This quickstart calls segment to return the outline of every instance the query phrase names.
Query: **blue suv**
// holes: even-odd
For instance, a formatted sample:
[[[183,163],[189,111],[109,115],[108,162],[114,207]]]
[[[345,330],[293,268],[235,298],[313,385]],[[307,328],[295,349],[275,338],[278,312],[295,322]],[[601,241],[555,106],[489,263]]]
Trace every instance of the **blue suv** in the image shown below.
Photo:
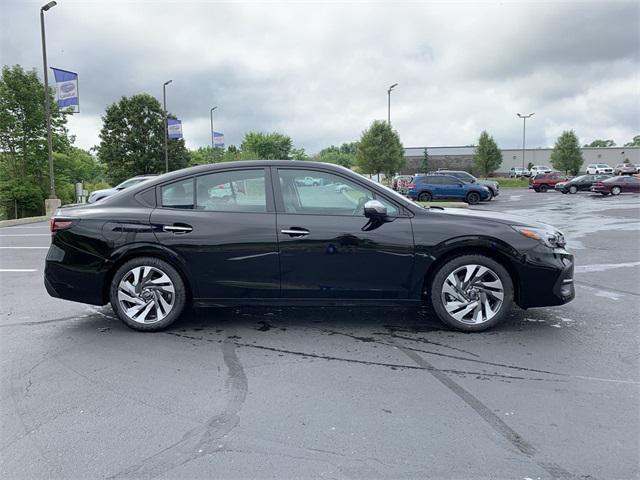
[[[413,181],[409,186],[407,195],[409,198],[423,202],[427,202],[433,199],[457,199],[462,200],[470,204],[476,204],[491,197],[491,192],[488,187],[482,185],[471,183],[466,183],[452,176],[446,175],[425,175],[414,177]]]

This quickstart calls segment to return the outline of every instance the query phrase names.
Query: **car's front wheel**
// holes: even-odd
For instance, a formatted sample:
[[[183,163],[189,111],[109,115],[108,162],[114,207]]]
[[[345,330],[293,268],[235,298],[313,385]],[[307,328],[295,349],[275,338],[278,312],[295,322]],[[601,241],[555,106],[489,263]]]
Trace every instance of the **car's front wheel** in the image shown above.
[[[577,192],[578,191],[576,186],[571,186],[569,189],[569,193],[572,194],[576,194]]]
[[[545,184],[543,184],[539,186],[539,191],[543,193],[546,193],[548,190],[548,186]]]
[[[475,205],[479,203],[480,201],[480,196],[478,193],[474,192],[469,192],[471,193],[468,193],[465,200],[467,204]]]
[[[432,196],[431,193],[427,192],[423,192],[419,194],[418,199],[419,201],[424,202],[429,202],[432,200]]]
[[[501,264],[490,258],[482,255],[464,255],[452,259],[445,263],[434,276],[431,288],[430,298],[433,308],[442,322],[460,331],[471,332],[481,331],[491,327],[502,321],[508,314],[513,302],[513,283],[509,274]]]
[[[617,186],[613,186],[611,189],[611,194],[615,196],[615,195],[619,195],[621,192],[621,188]]]
[[[157,331],[165,328],[175,321],[183,311],[186,300],[186,291],[184,283],[180,275],[173,266],[162,260],[152,257],[139,257],[128,261],[119,268],[113,277],[110,288],[110,299],[113,310],[126,325],[136,330],[143,331]]]

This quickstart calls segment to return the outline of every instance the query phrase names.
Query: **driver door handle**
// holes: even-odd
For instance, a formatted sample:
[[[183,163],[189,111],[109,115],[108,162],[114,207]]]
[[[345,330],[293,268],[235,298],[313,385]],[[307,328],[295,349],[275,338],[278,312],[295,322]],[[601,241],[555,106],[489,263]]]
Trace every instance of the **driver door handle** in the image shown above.
[[[175,225],[164,225],[163,227],[163,231],[172,233],[177,234],[184,234],[188,233],[192,231],[192,227],[187,225],[181,225],[183,226]]]
[[[305,229],[294,227],[293,227],[289,229],[285,229],[281,230],[281,233],[284,234],[288,235],[292,237],[301,237],[306,236],[310,234],[310,231]]]

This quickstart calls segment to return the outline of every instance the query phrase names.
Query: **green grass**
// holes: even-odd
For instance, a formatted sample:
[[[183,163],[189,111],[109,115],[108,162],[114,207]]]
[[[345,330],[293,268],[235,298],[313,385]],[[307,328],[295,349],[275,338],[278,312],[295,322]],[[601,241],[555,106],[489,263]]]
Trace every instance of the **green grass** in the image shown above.
[[[487,180],[497,181],[500,187],[501,188],[528,188],[529,183],[527,178],[514,178],[499,177],[495,178],[490,178]]]

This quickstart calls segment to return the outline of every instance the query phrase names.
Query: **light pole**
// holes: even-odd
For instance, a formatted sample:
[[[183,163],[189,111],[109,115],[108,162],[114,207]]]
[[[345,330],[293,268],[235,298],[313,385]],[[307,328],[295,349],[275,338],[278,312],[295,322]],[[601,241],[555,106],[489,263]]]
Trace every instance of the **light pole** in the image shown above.
[[[166,86],[172,82],[172,80],[169,80],[163,83],[163,97],[164,119],[164,129],[165,131],[164,140],[165,162],[166,172],[169,172],[168,153],[168,116],[166,102]]]
[[[531,117],[536,113],[534,112],[527,115],[521,115],[520,113],[516,113],[518,117],[523,119],[523,134],[522,155],[522,167],[524,171],[525,165],[525,149],[526,127],[526,119]]]
[[[388,90],[388,124],[391,125],[390,120],[390,96],[392,91],[398,84],[396,83],[392,85],[391,85]]]
[[[44,18],[44,13],[53,7],[57,5],[56,1],[51,1],[40,8],[41,37],[42,41],[43,66],[44,72],[44,101],[47,129],[48,159],[50,182],[50,198],[56,199],[53,163],[52,144],[51,117],[50,112],[50,104],[48,80],[48,72],[46,48],[46,42]]]
[[[216,148],[215,147],[214,140],[214,126],[213,113],[217,108],[217,106],[215,106],[211,108],[210,113],[211,127],[211,131],[210,136],[211,134],[211,139],[212,149]]]

